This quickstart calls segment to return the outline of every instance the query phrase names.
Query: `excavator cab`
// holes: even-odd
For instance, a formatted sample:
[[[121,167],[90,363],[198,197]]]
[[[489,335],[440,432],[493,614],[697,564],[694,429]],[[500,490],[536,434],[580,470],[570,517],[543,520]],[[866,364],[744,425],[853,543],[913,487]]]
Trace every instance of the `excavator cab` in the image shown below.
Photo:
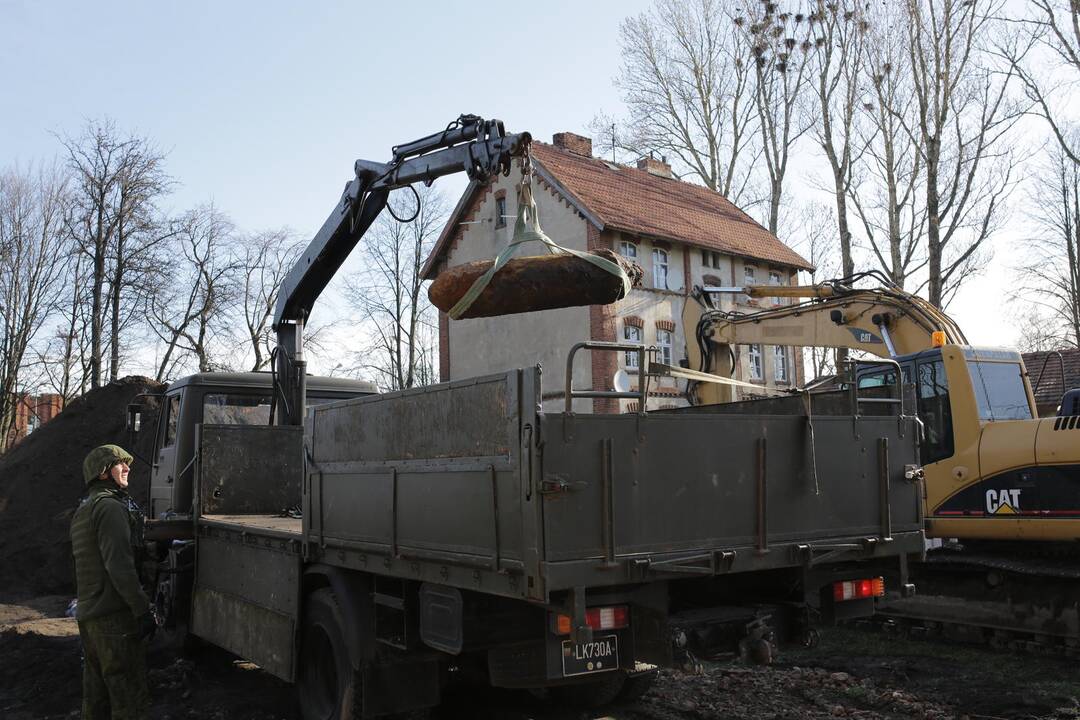
[[[955,455],[954,417],[978,416],[979,424],[1017,420],[1031,420],[1034,416],[1033,402],[1026,383],[1020,355],[1012,351],[956,346],[952,346],[956,351],[948,354],[961,362],[948,363],[941,347],[896,357],[902,373],[902,383],[916,385],[917,413],[925,427],[921,447],[922,462],[927,463],[940,461]],[[895,371],[890,368],[869,364],[857,370],[857,382],[860,389],[896,383]],[[974,399],[974,414],[955,407],[949,385],[970,380],[970,396],[965,392],[961,397]]]

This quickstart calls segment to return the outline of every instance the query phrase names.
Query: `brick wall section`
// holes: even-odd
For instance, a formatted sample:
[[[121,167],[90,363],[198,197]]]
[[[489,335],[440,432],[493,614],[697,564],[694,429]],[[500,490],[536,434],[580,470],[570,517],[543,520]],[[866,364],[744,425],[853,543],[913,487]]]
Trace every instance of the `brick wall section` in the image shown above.
[[[553,134],[553,144],[557,147],[564,149],[572,153],[585,157],[592,157],[592,140],[590,138],[567,132]]]
[[[614,305],[593,305],[589,307],[590,330],[590,339],[598,341],[615,342],[617,320]],[[612,352],[590,351],[592,383],[592,390],[610,390],[611,380],[618,369],[618,355]],[[587,223],[587,246],[590,251],[602,248],[611,249],[612,243],[610,237],[605,237],[591,223]],[[617,399],[599,398],[593,400],[593,413],[619,413],[619,403]]]
[[[449,318],[447,314],[439,311],[439,362],[440,382],[448,382],[450,379],[450,357]]]
[[[63,398],[60,394],[46,393],[36,396],[25,394],[19,397],[15,410],[15,423],[8,437],[8,446],[12,445],[20,441],[28,435],[31,423],[35,423],[38,427],[52,419],[62,411],[64,406]]]

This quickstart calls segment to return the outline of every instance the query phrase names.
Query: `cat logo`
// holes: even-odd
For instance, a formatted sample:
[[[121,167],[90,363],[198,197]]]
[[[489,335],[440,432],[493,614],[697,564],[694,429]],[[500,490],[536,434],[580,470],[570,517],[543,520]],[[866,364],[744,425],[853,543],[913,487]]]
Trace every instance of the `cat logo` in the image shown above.
[[[986,509],[989,514],[1016,514],[1020,512],[1019,498],[1021,489],[1004,489],[1000,490],[990,489],[986,491]]]
[[[869,331],[853,327],[848,327],[849,332],[852,334],[856,341],[862,344],[883,344],[883,341],[880,337]]]

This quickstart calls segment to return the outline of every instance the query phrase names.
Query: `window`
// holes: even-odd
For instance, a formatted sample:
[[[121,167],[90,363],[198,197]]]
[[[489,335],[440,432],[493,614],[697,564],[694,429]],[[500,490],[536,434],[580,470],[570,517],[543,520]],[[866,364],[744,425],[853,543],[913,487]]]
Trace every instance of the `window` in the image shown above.
[[[763,379],[763,358],[761,345],[750,345],[748,354],[749,366],[749,372],[751,380],[759,380]]]
[[[749,265],[744,265],[744,278],[743,285],[747,286],[756,285],[756,267]],[[751,302],[751,297],[747,295],[739,295],[741,302],[746,303]]]
[[[720,266],[720,253],[707,250],[702,250],[702,263],[704,267],[719,268]]]
[[[256,395],[211,393],[204,396],[203,407],[203,423],[210,424],[268,425],[269,421],[271,395]]]
[[[668,254],[665,250],[659,249],[654,249],[652,254],[653,264],[654,287],[660,289],[668,289],[667,281],[668,275]]]
[[[504,195],[495,199],[495,211],[496,215],[495,220],[495,227],[498,228],[506,227],[506,199]]]
[[[637,245],[631,242],[623,241],[620,243],[619,250],[620,254],[627,259],[636,260],[637,256]]]
[[[776,382],[789,382],[788,355],[785,346],[774,346],[774,378]]]
[[[659,358],[659,362],[669,365],[672,365],[672,331],[657,329],[657,345]]]
[[[779,272],[769,271],[769,286],[782,286],[781,276]],[[779,297],[773,297],[773,305],[780,305],[783,300]]]
[[[642,341],[642,335],[641,328],[629,325],[624,325],[624,339],[626,342],[639,343]],[[638,368],[638,353],[635,351],[625,351],[625,366],[628,368]]]
[[[917,365],[917,391],[918,414],[925,427],[925,435],[921,445],[923,463],[935,462],[951,456],[954,452],[949,389],[943,361],[938,359],[921,362]]]
[[[165,415],[166,419],[162,447],[170,447],[175,443],[178,423],[180,396],[179,394],[175,394],[168,397],[166,401]]]
[[[888,370],[860,376],[857,385],[859,389],[893,386],[896,384],[895,371]]]
[[[984,421],[1019,420],[1032,419],[1031,410],[1023,381],[1021,365],[1014,363],[971,361],[969,367],[979,411],[979,418]]]

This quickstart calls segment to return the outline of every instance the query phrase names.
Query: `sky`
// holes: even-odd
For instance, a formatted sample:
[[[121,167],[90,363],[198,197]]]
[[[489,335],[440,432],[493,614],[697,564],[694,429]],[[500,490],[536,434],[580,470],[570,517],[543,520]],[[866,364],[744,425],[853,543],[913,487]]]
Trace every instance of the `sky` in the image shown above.
[[[613,81],[619,70],[618,28],[621,19],[648,9],[648,0],[549,0],[544,3],[473,4],[420,2],[203,2],[28,1],[0,0],[0,68],[4,69],[0,126],[0,167],[49,160],[61,150],[56,135],[76,135],[87,119],[109,116],[123,129],[148,136],[168,153],[167,169],[179,183],[166,204],[176,212],[211,200],[246,231],[288,226],[309,238],[334,206],[357,158],[388,160],[392,146],[438,131],[462,112],[503,119],[511,132],[526,130],[545,142],[560,130],[586,134],[589,121],[600,111],[620,115],[623,107]],[[1002,235],[998,262],[963,291],[949,310],[976,344],[1008,345],[1016,341],[1016,329],[1003,323],[1009,235]],[[452,205],[466,185],[463,176],[438,181]],[[794,175],[812,170],[795,166]]]

